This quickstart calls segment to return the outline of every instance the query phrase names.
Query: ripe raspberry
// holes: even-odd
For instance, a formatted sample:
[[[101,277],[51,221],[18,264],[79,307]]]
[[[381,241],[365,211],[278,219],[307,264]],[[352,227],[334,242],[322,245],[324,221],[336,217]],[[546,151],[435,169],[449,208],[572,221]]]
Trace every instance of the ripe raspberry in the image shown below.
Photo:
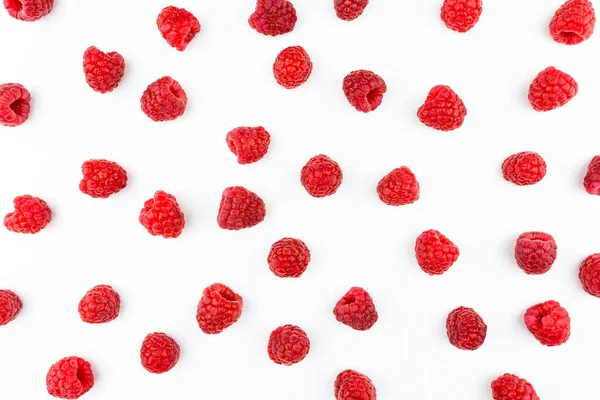
[[[162,36],[167,42],[171,46],[180,51],[184,51],[193,38],[200,32],[201,28],[199,21],[194,15],[185,9],[172,6],[168,6],[163,9],[158,16],[157,21],[158,28]]]
[[[84,53],[83,60],[83,65],[86,81],[91,88],[96,92],[105,93],[110,92],[117,88],[125,72],[125,59],[117,52],[106,53],[93,46],[87,49]]]
[[[196,318],[200,328],[205,334],[218,334],[236,322],[240,317],[242,313],[243,303],[242,297],[223,284],[216,283],[204,289],[203,294],[198,304]]]
[[[295,278],[300,277],[306,270],[311,258],[309,249],[303,241],[293,238],[283,238],[273,244],[267,259],[268,264],[272,272],[277,276],[282,278],[286,278],[290,277]]]
[[[502,170],[503,176],[506,180],[519,186],[532,185],[541,181],[546,174],[546,164],[542,157],[538,154],[533,152],[519,152],[508,157],[502,164]]]
[[[337,303],[334,308],[333,312],[338,321],[358,331],[365,331],[371,328],[378,320],[378,315],[372,298],[367,291],[359,287],[352,287]]]
[[[14,83],[0,84],[0,125],[11,127],[19,126],[25,122],[29,117],[31,106],[30,104],[31,98],[30,94],[26,88],[19,84]]]
[[[120,296],[110,285],[99,285],[94,287],[86,293],[79,303],[78,310],[82,321],[92,324],[104,323],[112,321],[118,317],[120,309]]]
[[[377,186],[377,193],[381,201],[388,205],[397,206],[411,204],[418,200],[420,196],[420,189],[419,184],[415,176],[408,167],[403,166],[395,169],[380,180]]]
[[[51,12],[54,4],[54,0],[4,0],[4,5],[10,16],[19,20],[26,21],[35,21],[45,16]]]
[[[79,357],[73,356],[61,359],[51,366],[47,374],[46,379],[47,390],[49,394],[55,397],[63,399],[76,399],[82,396],[90,390],[94,385],[94,375],[91,366],[89,362]]]
[[[485,340],[487,332],[487,326],[479,314],[471,308],[463,307],[458,307],[449,313],[446,323],[446,327],[448,338],[451,344],[459,349],[466,350],[475,350],[482,346]]]
[[[376,393],[376,389],[369,377],[363,374],[353,370],[345,370],[338,374],[334,383],[334,393],[336,400],[376,400],[377,396]]]
[[[310,340],[304,331],[297,326],[291,325],[285,325],[277,328],[271,333],[268,345],[268,354],[271,360],[278,364],[284,365],[288,366],[302,361],[308,354],[310,347]]]
[[[157,236],[161,236],[165,238],[177,238],[181,234],[185,224],[185,218],[179,207],[176,198],[172,195],[160,190],[155,193],[153,198],[146,201],[139,217],[139,221],[147,230],[152,235]]]
[[[20,299],[17,294],[9,290],[0,290],[0,326],[5,325],[14,320],[20,311],[22,307],[22,303]]]
[[[177,342],[172,338],[164,333],[151,333],[146,336],[142,344],[140,355],[142,366],[148,371],[152,373],[159,374],[169,371],[176,365],[180,357],[180,348]]]
[[[600,297],[600,254],[594,254],[589,256],[581,263],[579,273],[579,278],[584,290],[591,295],[596,297]]]
[[[233,230],[239,230],[252,227],[263,221],[266,214],[266,210],[264,202],[258,195],[240,186],[229,187],[224,190],[219,208],[217,219],[218,224],[222,229]]]
[[[317,155],[309,160],[302,169],[301,174],[301,183],[306,190],[311,196],[319,198],[329,196],[335,193],[341,184],[343,179],[342,171],[338,163],[327,156],[323,155]]]
[[[541,344],[548,346],[557,346],[566,342],[570,335],[570,318],[567,310],[560,306],[559,302],[553,301],[548,301],[535,305],[529,308],[524,315],[524,322],[528,329]]]
[[[387,91],[387,87],[383,79],[378,75],[370,71],[364,70],[358,70],[350,73],[344,78],[342,88],[345,95],[351,105],[359,111],[367,113],[373,111],[379,107],[382,102],[384,93]]]
[[[552,266],[557,256],[557,246],[553,237],[549,234],[541,232],[525,232],[518,237],[515,247],[515,258],[518,265],[526,274],[537,275],[546,273]]]
[[[118,164],[113,161],[93,159],[83,163],[82,168],[83,177],[80,183],[79,187],[82,192],[94,198],[107,198],[111,195],[120,191],[126,187],[128,178],[125,170]]]
[[[187,104],[187,97],[185,92],[178,82],[171,77],[165,76],[150,84],[144,92],[141,98],[141,109],[148,117],[155,121],[166,121],[173,120],[184,114]]]
[[[600,195],[600,156],[595,156],[591,161],[588,167],[586,175],[584,179],[584,187],[587,193],[594,195]]]
[[[296,11],[292,3],[286,0],[257,0],[255,11],[249,18],[248,22],[253,29],[262,34],[270,36],[278,36],[290,32],[294,29],[297,18]]]
[[[451,131],[461,127],[467,114],[467,110],[462,100],[449,86],[439,85],[431,89],[423,105],[418,109],[417,116],[422,123],[437,130],[446,131]]]
[[[459,248],[445,236],[436,230],[428,230],[420,234],[416,241],[415,252],[418,263],[423,271],[430,275],[441,275],[449,269],[459,257]]]
[[[343,20],[347,21],[351,21],[356,19],[363,13],[369,2],[369,0],[334,0],[334,7],[337,17]]]
[[[227,144],[232,153],[237,154],[237,160],[239,164],[246,164],[253,163],[260,160],[267,154],[270,143],[270,134],[261,126],[257,127],[238,127],[228,133],[226,137]]]
[[[496,379],[491,383],[492,395],[494,400],[540,400],[531,384],[524,379],[518,377],[518,376],[510,374],[504,374]]]
[[[441,19],[449,29],[463,33],[468,31],[474,27],[479,20],[482,13],[482,0],[444,0],[441,10]]]
[[[556,42],[571,45],[578,44],[588,39],[593,34],[596,20],[594,9],[591,2],[587,0],[567,0],[555,13],[550,23],[549,28],[551,36]]]
[[[300,46],[291,46],[281,51],[276,58],[273,68],[274,77],[279,84],[285,88],[290,89],[298,87],[308,80],[313,68],[312,62],[308,54],[304,48]]]
[[[563,106],[571,100],[578,93],[578,84],[571,76],[553,67],[548,67],[537,75],[530,85],[528,97],[530,103],[535,110],[541,112],[549,111]]]
[[[4,226],[10,231],[19,233],[32,234],[37,233],[48,225],[52,218],[52,212],[45,201],[39,198],[28,195],[18,196],[14,199],[14,211],[6,215],[4,219]]]

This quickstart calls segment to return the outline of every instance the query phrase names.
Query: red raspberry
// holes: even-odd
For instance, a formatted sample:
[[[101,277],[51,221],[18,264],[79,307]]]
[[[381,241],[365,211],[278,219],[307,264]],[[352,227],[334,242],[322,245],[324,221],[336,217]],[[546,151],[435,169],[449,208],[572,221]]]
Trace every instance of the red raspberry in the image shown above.
[[[94,385],[94,375],[91,366],[89,362],[79,357],[72,356],[61,359],[51,366],[47,374],[46,379],[47,390],[49,394],[55,397],[63,399],[76,399],[82,396],[90,390]]]
[[[84,53],[83,60],[83,65],[86,81],[91,88],[96,92],[105,93],[110,92],[117,88],[125,72],[125,59],[117,52],[106,53],[93,46],[87,49]]]
[[[373,111],[379,107],[382,102],[384,93],[387,91],[387,87],[383,79],[378,75],[370,71],[364,70],[358,70],[350,73],[344,78],[342,88],[345,95],[351,105],[359,111],[367,113]]]
[[[595,156],[591,161],[588,167],[586,175],[584,179],[584,187],[587,193],[594,195],[600,195],[600,156]]]
[[[335,193],[341,184],[343,179],[342,171],[338,163],[327,156],[323,155],[317,155],[309,160],[302,169],[301,174],[301,183],[306,190],[311,196],[319,198],[329,196]]]
[[[567,310],[560,306],[559,302],[553,301],[547,301],[528,308],[524,316],[524,322],[528,329],[541,344],[548,346],[557,346],[566,342],[570,335],[570,318]]]
[[[556,42],[571,45],[578,44],[588,39],[593,34],[596,20],[595,13],[592,3],[587,0],[567,0],[555,13],[550,23],[549,28],[551,36]]]
[[[300,277],[306,270],[311,258],[309,249],[303,241],[293,238],[283,238],[273,244],[267,259],[268,264],[272,272],[277,276],[282,278],[286,278],[290,277],[295,278]]]
[[[334,0],[334,7],[337,17],[343,20],[347,21],[351,21],[356,19],[363,13],[369,2],[369,0]]]
[[[18,196],[14,199],[14,211],[6,215],[4,219],[4,226],[10,231],[20,233],[33,234],[37,233],[48,225],[52,218],[52,212],[45,201],[39,198],[28,195]]]
[[[224,190],[219,208],[217,219],[218,224],[222,229],[233,230],[239,230],[252,227],[263,221],[265,217],[266,213],[265,203],[259,196],[243,187],[239,186],[229,187]]]
[[[35,21],[45,16],[51,12],[54,4],[54,0],[4,0],[4,5],[10,16],[19,20],[26,21]]]
[[[441,10],[441,19],[449,29],[463,33],[468,31],[474,27],[479,20],[482,13],[482,0],[444,0]]]
[[[333,312],[338,321],[358,331],[365,331],[370,329],[378,320],[378,315],[372,298],[367,291],[359,287],[352,287],[337,303],[334,308]]]
[[[377,186],[377,193],[381,201],[388,205],[397,206],[411,204],[418,200],[420,196],[420,186],[415,176],[408,167],[403,166],[395,169],[380,180]]]
[[[261,126],[257,127],[238,127],[228,133],[226,137],[227,144],[232,153],[237,154],[237,160],[239,164],[246,164],[253,163],[260,160],[267,154],[270,143],[270,134]]]
[[[304,331],[297,326],[291,325],[285,325],[277,328],[271,333],[268,345],[268,354],[271,360],[278,364],[286,365],[288,366],[300,362],[307,356],[310,348],[310,340]]]
[[[504,374],[496,379],[491,383],[492,395],[494,400],[540,400],[531,384],[524,379],[518,377],[518,376],[510,374]]]
[[[158,28],[162,36],[167,42],[171,46],[180,51],[184,51],[193,38],[200,32],[201,28],[199,21],[194,15],[185,9],[172,6],[168,6],[163,9],[158,16],[157,21]]]
[[[285,88],[290,89],[298,87],[308,80],[313,68],[312,62],[308,54],[304,48],[300,46],[291,46],[281,51],[276,58],[273,68],[274,77],[279,84]]]
[[[423,105],[418,109],[417,116],[422,123],[437,130],[446,131],[451,131],[461,127],[467,114],[467,110],[461,98],[448,86],[438,85],[431,89]]]
[[[30,94],[26,88],[19,84],[14,83],[0,84],[0,125],[11,127],[19,126],[25,122],[29,117],[31,106],[30,104],[31,98]]]
[[[165,238],[177,238],[181,234],[185,224],[185,218],[179,207],[176,198],[172,195],[161,190],[155,193],[153,198],[146,201],[139,217],[139,221],[147,230],[152,235],[157,236],[161,236]]]
[[[107,198],[111,195],[117,193],[126,187],[128,178],[125,170],[118,164],[114,162],[106,160],[96,160],[92,159],[83,163],[82,168],[83,177],[80,183],[79,187],[82,192],[94,198]]]
[[[262,34],[270,36],[278,36],[290,32],[294,29],[297,19],[296,11],[292,3],[286,0],[257,0],[255,11],[249,18],[248,22],[253,29]]]
[[[170,77],[166,76],[150,84],[144,92],[141,98],[141,109],[148,117],[155,121],[164,121],[173,120],[184,114],[187,104],[187,97],[185,92],[178,82]]]
[[[503,176],[506,180],[519,186],[532,185],[541,181],[546,174],[546,164],[542,157],[538,154],[533,152],[519,152],[508,157],[502,164],[502,170]]]
[[[463,307],[458,307],[449,313],[446,323],[446,327],[448,338],[451,344],[459,349],[466,350],[475,350],[482,346],[485,340],[487,332],[487,326],[479,314],[471,308]]]
[[[579,278],[584,290],[591,295],[596,297],[600,297],[600,254],[594,254],[589,256],[581,263],[579,273]]]
[[[142,366],[148,371],[152,373],[159,374],[164,373],[172,369],[177,363],[180,357],[180,347],[174,339],[164,333],[151,333],[146,336],[142,344],[140,354]]]
[[[112,321],[118,317],[120,309],[120,296],[110,285],[97,285],[87,292],[81,300],[79,304],[78,309],[82,321],[92,324],[104,323]]]
[[[9,290],[0,290],[0,326],[5,325],[14,320],[20,311],[22,307],[22,303],[20,299],[17,294]]]
[[[376,400],[377,396],[376,393],[376,389],[369,377],[363,374],[353,370],[345,370],[338,374],[334,383],[334,393],[336,400]]]
[[[200,328],[205,334],[218,334],[236,322],[240,317],[242,313],[243,303],[242,297],[223,284],[216,283],[204,289],[203,294],[198,304],[196,318]]]
[[[420,234],[416,241],[415,252],[418,263],[423,271],[430,275],[440,275],[447,271],[456,261],[460,254],[459,249],[455,244],[437,230],[428,230]]]
[[[578,93],[578,84],[571,76],[553,67],[548,67],[537,75],[530,85],[528,99],[534,110],[542,112],[553,110],[563,106],[571,100]]]
[[[525,273],[532,275],[537,275],[546,273],[552,266],[557,256],[557,246],[553,237],[549,234],[541,232],[525,232],[518,237],[515,247],[515,258],[518,265]]]

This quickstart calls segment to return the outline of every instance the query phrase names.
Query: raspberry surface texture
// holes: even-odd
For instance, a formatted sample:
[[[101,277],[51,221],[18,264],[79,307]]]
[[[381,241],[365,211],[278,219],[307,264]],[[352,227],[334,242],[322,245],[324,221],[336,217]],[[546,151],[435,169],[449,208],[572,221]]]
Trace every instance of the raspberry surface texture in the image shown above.
[[[14,199],[14,211],[6,215],[4,219],[4,226],[10,231],[18,233],[33,234],[37,233],[46,227],[50,222],[52,218],[52,211],[44,200],[28,195],[18,196]]]
[[[87,393],[94,385],[94,375],[91,366],[89,362],[79,357],[72,356],[61,359],[51,366],[47,374],[46,379],[47,390],[49,394],[55,397],[63,399],[76,399]]]
[[[10,16],[16,19],[24,21],[35,21],[47,15],[53,10],[54,0],[4,0],[4,5]]]
[[[529,308],[524,315],[524,322],[528,329],[540,343],[546,346],[557,346],[566,342],[570,336],[570,318],[567,310],[560,306],[559,302],[553,301],[548,301],[535,305]]]
[[[343,178],[343,174],[339,164],[327,156],[321,154],[310,159],[301,170],[301,184],[311,196],[319,198],[329,196],[336,193],[342,182]]]
[[[403,166],[393,170],[380,180],[377,186],[377,193],[381,201],[387,205],[398,206],[411,204],[418,200],[420,196],[420,186],[414,174],[408,167]]]
[[[28,90],[20,84],[14,83],[8,83],[0,85],[0,125],[10,127],[15,127],[24,123],[29,117],[31,106],[31,97]]]
[[[266,215],[266,209],[264,201],[256,194],[241,186],[227,187],[223,193],[218,212],[217,219],[218,224],[222,229],[233,230],[239,230],[252,227],[263,221]]]
[[[556,12],[550,22],[549,30],[552,37],[556,42],[568,45],[573,45],[578,44],[590,38],[594,31],[596,21],[595,12],[592,3],[588,0],[567,0]]]
[[[118,164],[111,161],[100,159],[94,159],[83,162],[82,171],[83,176],[79,186],[80,191],[94,198],[107,198],[113,194],[118,193],[127,186],[128,177],[126,171]]]
[[[519,236],[516,242],[514,253],[517,264],[525,273],[532,275],[537,275],[546,273],[552,266],[557,256],[557,246],[553,237],[549,234],[541,232],[525,232]]]
[[[139,217],[139,221],[147,230],[152,235],[157,236],[161,236],[165,238],[177,238],[182,232],[185,225],[185,217],[178,204],[176,198],[172,195],[160,190],[155,193],[154,197],[146,201]]]
[[[594,156],[589,165],[583,182],[585,190],[592,195],[600,195],[600,156]]]
[[[344,78],[342,88],[345,95],[350,104],[357,110],[365,113],[373,111],[379,107],[387,90],[387,87],[383,79],[378,75],[371,71],[365,70],[358,70],[350,73]]]
[[[173,120],[184,114],[187,104],[187,95],[179,83],[171,77],[165,76],[150,84],[144,92],[141,98],[141,109],[148,117],[157,122]]]
[[[237,156],[237,162],[240,164],[247,164],[256,162],[263,158],[267,153],[270,145],[270,134],[261,126],[256,127],[238,127],[228,133],[226,137],[227,144],[232,153]]]
[[[372,298],[367,291],[360,287],[352,287],[337,303],[334,308],[333,313],[338,321],[358,331],[365,331],[370,329],[378,320],[378,315]]]
[[[250,26],[259,33],[269,36],[276,36],[291,32],[294,28],[297,20],[296,10],[291,2],[286,0],[257,0],[256,7],[254,13],[250,16],[248,21]]]
[[[448,86],[442,85],[438,85],[431,89],[423,105],[418,109],[417,114],[420,121],[427,126],[442,131],[451,131],[461,127],[467,114],[467,110],[461,98]]]
[[[180,348],[177,342],[172,338],[164,333],[151,333],[146,336],[142,344],[140,354],[142,366],[148,371],[152,373],[159,374],[164,373],[172,369],[177,363],[180,357]]]
[[[338,374],[334,383],[334,393],[336,400],[376,400],[377,396],[375,386],[369,377],[359,372],[352,370],[345,370]]]
[[[204,289],[202,296],[198,304],[196,318],[200,328],[205,334],[217,334],[235,323],[240,317],[242,313],[243,303],[242,297],[223,284],[215,283]]]
[[[475,350],[482,346],[485,340],[487,332],[487,326],[480,315],[476,311],[471,308],[465,307],[458,307],[449,313],[446,324],[447,335],[450,343],[459,349],[466,350]]]
[[[537,75],[532,82],[529,88],[528,98],[531,105],[535,111],[543,112],[553,110],[563,106],[569,102],[578,93],[578,84],[571,76],[553,67],[548,67]]]
[[[83,65],[86,81],[91,88],[96,92],[105,93],[110,92],[117,88],[124,75],[125,69],[125,59],[117,52],[112,52],[106,53],[93,46],[87,49],[84,53],[83,60]]]
[[[158,16],[157,21],[158,28],[162,36],[167,42],[171,46],[183,52],[191,41],[201,31],[201,26],[197,18],[190,12],[182,8],[172,6],[168,6],[163,9]]]
[[[468,31],[474,27],[479,20],[483,10],[482,1],[480,0],[444,0],[441,10],[441,19],[449,29],[463,33]]]
[[[107,323],[117,318],[120,311],[120,296],[110,285],[97,285],[91,289],[84,295],[79,304],[78,309],[82,321],[92,324]]]
[[[494,400],[540,400],[532,385],[524,379],[512,374],[504,374],[491,382],[492,395]]]
[[[273,68],[274,77],[279,84],[285,88],[290,89],[298,87],[308,80],[313,68],[313,64],[308,54],[304,48],[300,46],[291,46],[281,51],[276,58]]]
[[[293,238],[283,238],[273,244],[269,253],[267,260],[270,270],[277,276],[283,278],[296,278],[301,276],[305,271],[311,259],[310,250],[303,241]]]
[[[304,331],[297,326],[291,325],[285,325],[279,327],[272,332],[269,339],[268,348],[268,352],[269,358],[277,364],[289,366],[297,363],[303,360],[307,355],[310,349],[310,340]]]
[[[519,186],[533,185],[541,181],[546,176],[546,164],[543,158],[538,153],[528,151],[516,153],[510,156],[502,163],[502,171],[504,179]]]
[[[22,307],[22,302],[17,294],[9,290],[4,290],[0,290],[0,326],[3,326],[14,320],[16,318]]]
[[[369,2],[369,0],[334,0],[334,7],[337,17],[343,20],[347,21],[351,21],[356,19],[363,13]]]
[[[579,278],[582,285],[585,291],[589,294],[596,297],[600,297],[600,254],[597,253],[589,256],[581,263],[579,271]]]
[[[449,269],[459,257],[459,248],[445,236],[436,230],[427,230],[420,234],[416,240],[415,251],[416,258],[419,265],[423,271],[430,275],[441,275]]]

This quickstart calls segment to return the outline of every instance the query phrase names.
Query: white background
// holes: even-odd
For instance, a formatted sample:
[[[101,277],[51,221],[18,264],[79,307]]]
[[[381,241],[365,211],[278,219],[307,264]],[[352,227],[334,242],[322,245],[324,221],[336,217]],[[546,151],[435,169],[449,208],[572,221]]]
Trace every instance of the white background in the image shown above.
[[[0,399],[46,399],[45,375],[52,362],[76,354],[92,362],[97,382],[85,399],[317,399],[333,399],[333,380],[342,369],[353,368],[370,375],[381,399],[468,400],[491,399],[490,382],[505,371],[531,380],[542,400],[588,399],[596,396],[600,300],[584,293],[576,277],[581,259],[600,250],[597,222],[600,198],[586,194],[581,184],[589,160],[600,151],[598,130],[599,36],[572,48],[551,41],[546,25],[562,0],[487,0],[479,25],[465,35],[452,32],[439,20],[440,0],[403,1],[373,0],[359,20],[347,23],[336,18],[331,0],[295,0],[299,20],[293,32],[273,39],[256,33],[246,23],[254,7],[254,0],[178,0],[175,4],[197,15],[203,29],[183,54],[172,48],[161,38],[154,21],[167,2],[155,0],[56,1],[55,11],[36,23],[19,22],[0,12],[0,35],[3,39],[0,82],[21,82],[33,95],[31,119],[18,128],[0,127],[0,211],[10,213],[14,196],[28,193],[45,199],[53,210],[53,222],[38,235],[19,235],[0,229],[0,287],[15,290],[25,305],[17,320],[0,329]],[[204,335],[196,325],[195,310],[203,288],[222,281],[245,298],[242,319],[218,336]],[[268,212],[264,223],[236,233],[217,228],[216,216],[222,190],[230,185],[244,185],[264,198]],[[434,131],[419,123],[415,113],[433,85],[448,84],[463,98],[469,113],[462,129],[447,133]],[[565,107],[548,113],[534,113],[527,101],[528,84],[539,71],[551,65],[570,73],[580,83],[579,95]],[[521,317],[528,306],[554,298],[567,308],[572,318],[572,338],[563,346],[546,349],[525,328]],[[141,112],[138,100],[147,85],[166,74],[178,79],[190,99],[185,115],[172,123],[154,123]],[[142,205],[158,188],[175,194],[187,218],[184,233],[174,241],[148,235],[137,220]],[[518,234],[530,230],[543,230],[555,236],[560,254],[552,270],[544,276],[526,276],[515,264],[511,249]],[[117,161],[129,172],[130,182],[125,191],[107,200],[93,199],[79,192],[80,164],[91,157]],[[127,63],[126,75],[116,91],[104,95],[93,92],[85,83],[81,65],[83,51],[92,44],[105,51],[120,51]],[[423,230],[437,228],[461,248],[460,260],[443,276],[431,277],[420,271],[413,254],[414,240]],[[271,243],[285,236],[302,238],[311,248],[313,261],[300,280],[276,279],[265,262]],[[474,307],[489,325],[486,343],[476,352],[461,351],[449,345],[444,328],[448,312],[459,305]],[[381,107],[369,114],[358,113],[347,102],[340,87],[343,77],[354,69],[370,69],[381,75],[389,86]],[[331,313],[335,302],[354,284],[371,292],[381,317],[369,332],[357,332],[337,322]],[[306,360],[292,367],[277,366],[267,358],[266,346],[270,330],[288,322],[301,326],[311,338],[311,350]],[[310,157],[324,152],[341,164],[345,180],[336,195],[322,199],[311,198],[299,184],[300,169]],[[76,308],[83,293],[96,284],[111,284],[122,294],[122,312],[118,319],[101,327],[81,323]],[[139,364],[139,348],[146,333],[164,330],[182,345],[180,364],[164,375],[149,374]],[[314,62],[313,74],[305,85],[292,91],[278,87],[270,72],[277,52],[290,45],[304,45]],[[374,191],[379,178],[402,164],[411,167],[421,184],[421,199],[413,205],[397,208],[383,205]],[[273,136],[268,156],[254,165],[239,166],[224,141],[228,130],[241,126],[263,125]],[[547,177],[538,185],[520,188],[503,180],[499,167],[505,157],[522,150],[538,151],[548,163]]]

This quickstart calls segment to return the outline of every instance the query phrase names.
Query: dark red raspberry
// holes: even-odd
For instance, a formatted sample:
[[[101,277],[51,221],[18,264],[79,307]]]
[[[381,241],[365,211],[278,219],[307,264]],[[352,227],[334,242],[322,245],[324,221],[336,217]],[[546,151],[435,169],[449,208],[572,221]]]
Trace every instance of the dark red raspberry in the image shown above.
[[[333,313],[338,321],[356,330],[365,331],[371,328],[378,321],[378,315],[372,298],[369,293],[362,288],[358,287],[352,287],[337,303],[334,308]]]
[[[482,346],[485,340],[487,332],[487,326],[479,314],[471,308],[463,307],[458,307],[448,314],[446,323],[446,327],[448,338],[451,344],[456,347],[463,350],[475,350]]]
[[[578,84],[571,76],[553,67],[548,67],[537,75],[532,82],[529,88],[528,99],[534,110],[542,112],[553,110],[563,106],[569,102],[578,93]]]
[[[334,383],[334,393],[336,400],[376,400],[377,397],[376,392],[376,388],[368,376],[353,370],[345,370],[338,374]]]
[[[256,194],[239,185],[234,187],[229,187],[224,190],[219,208],[217,219],[218,224],[222,229],[233,230],[239,230],[252,227],[263,221],[266,214],[265,202]]]
[[[172,6],[168,6],[163,9],[158,16],[157,21],[158,28],[162,36],[167,42],[171,46],[180,51],[184,51],[193,38],[200,32],[201,28],[199,21],[194,15],[185,9]]]
[[[347,21],[351,21],[356,19],[363,13],[369,2],[369,0],[334,0],[334,7],[337,17],[343,20]]]
[[[205,334],[218,334],[236,322],[240,317],[242,313],[243,303],[242,297],[223,284],[216,283],[204,289],[203,294],[198,304],[196,318],[200,328]]]
[[[494,400],[540,400],[531,384],[524,379],[518,377],[518,376],[510,374],[504,374],[496,379],[491,383],[492,395]]]
[[[20,299],[17,294],[9,290],[0,290],[0,326],[5,325],[14,320],[20,311],[22,307],[22,303]]]
[[[436,230],[429,230],[420,234],[416,241],[415,250],[417,261],[423,271],[430,275],[441,275],[449,269],[459,257],[459,248],[445,236]]]
[[[600,195],[600,156],[595,156],[591,161],[588,167],[587,172],[584,179],[584,187],[587,193],[594,195]]]
[[[302,361],[308,354],[310,347],[310,340],[304,331],[297,326],[291,325],[285,325],[277,328],[271,333],[268,345],[268,354],[271,360],[277,364],[286,365],[288,366]]]
[[[309,160],[302,169],[301,174],[301,183],[306,190],[311,196],[319,198],[329,196],[335,193],[341,184],[343,179],[342,171],[338,163],[327,156],[323,155],[317,155]]]
[[[505,160],[502,165],[502,170],[503,176],[506,180],[519,186],[532,185],[541,181],[546,174],[546,164],[542,157],[537,153],[527,151],[529,152],[520,152],[512,155]]]
[[[422,123],[437,130],[446,131],[451,131],[461,127],[467,114],[467,110],[461,98],[448,86],[438,85],[431,89],[423,105],[418,109],[417,116]]]
[[[597,253],[589,256],[581,263],[579,273],[579,278],[584,290],[591,295],[596,297],[600,297],[600,254]]]
[[[78,309],[82,321],[93,324],[110,322],[118,317],[120,310],[120,296],[110,285],[97,285],[87,292],[81,300],[79,304]]]
[[[181,234],[185,224],[185,217],[178,204],[176,198],[172,195],[161,190],[155,193],[153,198],[146,201],[139,217],[139,221],[147,230],[152,235],[157,236],[161,236],[165,238],[177,238]]]
[[[283,238],[273,244],[267,259],[269,267],[274,274],[279,277],[286,278],[291,277],[296,278],[301,276],[306,270],[311,258],[309,249],[303,241],[293,238]]]
[[[525,273],[532,275],[544,274],[551,268],[557,256],[557,246],[553,237],[549,234],[541,232],[525,232],[518,237],[515,247],[515,258],[518,265]]]
[[[125,59],[117,52],[112,52],[106,53],[93,46],[87,49],[84,53],[83,60],[83,65],[86,81],[91,88],[96,92],[105,93],[110,92],[117,88],[125,72]]]
[[[8,83],[0,85],[0,125],[11,127],[19,126],[25,122],[29,117],[31,106],[31,96],[27,89],[21,85],[16,83]]]
[[[553,301],[547,301],[528,308],[524,316],[524,322],[528,329],[541,344],[548,346],[557,346],[566,342],[570,335],[570,318],[566,309],[560,306],[559,302]]]
[[[178,82],[171,77],[165,76],[150,84],[144,92],[141,98],[141,109],[148,117],[155,121],[166,121],[173,120],[184,114],[187,104],[187,97],[185,92]]]
[[[308,80],[313,68],[312,62],[308,54],[304,48],[300,46],[291,46],[281,51],[276,58],[273,67],[274,76],[277,82],[282,86],[288,89],[296,88]]]
[[[92,159],[83,163],[82,168],[83,177],[80,183],[79,187],[82,192],[94,198],[107,198],[111,195],[119,192],[127,186],[128,177],[126,171],[118,164],[114,162],[106,160],[96,160]]]
[[[35,21],[45,16],[51,12],[54,4],[54,0],[4,0],[4,5],[10,16],[19,20],[26,21]]]
[[[89,362],[79,357],[73,356],[61,359],[51,366],[47,374],[46,379],[47,390],[49,394],[55,397],[63,399],[76,399],[82,396],[90,390],[94,385],[94,375],[91,366]]]
[[[367,70],[358,70],[350,73],[344,78],[342,88],[345,95],[351,105],[359,111],[367,113],[373,111],[379,107],[382,102],[384,93],[388,90],[384,81],[379,75]]]
[[[578,44],[588,39],[593,34],[596,20],[595,13],[592,3],[587,0],[567,0],[555,13],[550,23],[549,28],[550,33],[553,39],[557,42],[569,45],[573,45]]]
[[[377,193],[381,201],[388,205],[397,206],[411,204],[418,200],[420,196],[420,186],[415,176],[408,167],[403,166],[395,169],[380,180],[377,186]]]
[[[248,22],[253,29],[262,34],[270,36],[278,36],[290,32],[294,29],[297,19],[296,11],[292,3],[286,0],[257,0],[255,11],[249,18]]]
[[[226,141],[229,148],[233,154],[237,155],[237,160],[239,164],[246,164],[253,163],[260,160],[267,154],[270,143],[270,134],[261,126],[257,127],[238,127],[228,133],[226,137]]]
[[[177,363],[180,357],[180,347],[174,339],[164,333],[151,333],[146,336],[142,344],[140,354],[142,366],[148,371],[152,373],[159,374],[164,373],[172,369]]]
[[[19,233],[32,234],[37,233],[48,225],[52,218],[52,212],[45,201],[39,198],[28,195],[18,196],[14,199],[14,211],[6,215],[4,219],[4,226],[10,231]]]
[[[479,20],[482,13],[482,0],[444,0],[441,10],[441,19],[449,29],[463,33],[468,31],[474,27]]]

